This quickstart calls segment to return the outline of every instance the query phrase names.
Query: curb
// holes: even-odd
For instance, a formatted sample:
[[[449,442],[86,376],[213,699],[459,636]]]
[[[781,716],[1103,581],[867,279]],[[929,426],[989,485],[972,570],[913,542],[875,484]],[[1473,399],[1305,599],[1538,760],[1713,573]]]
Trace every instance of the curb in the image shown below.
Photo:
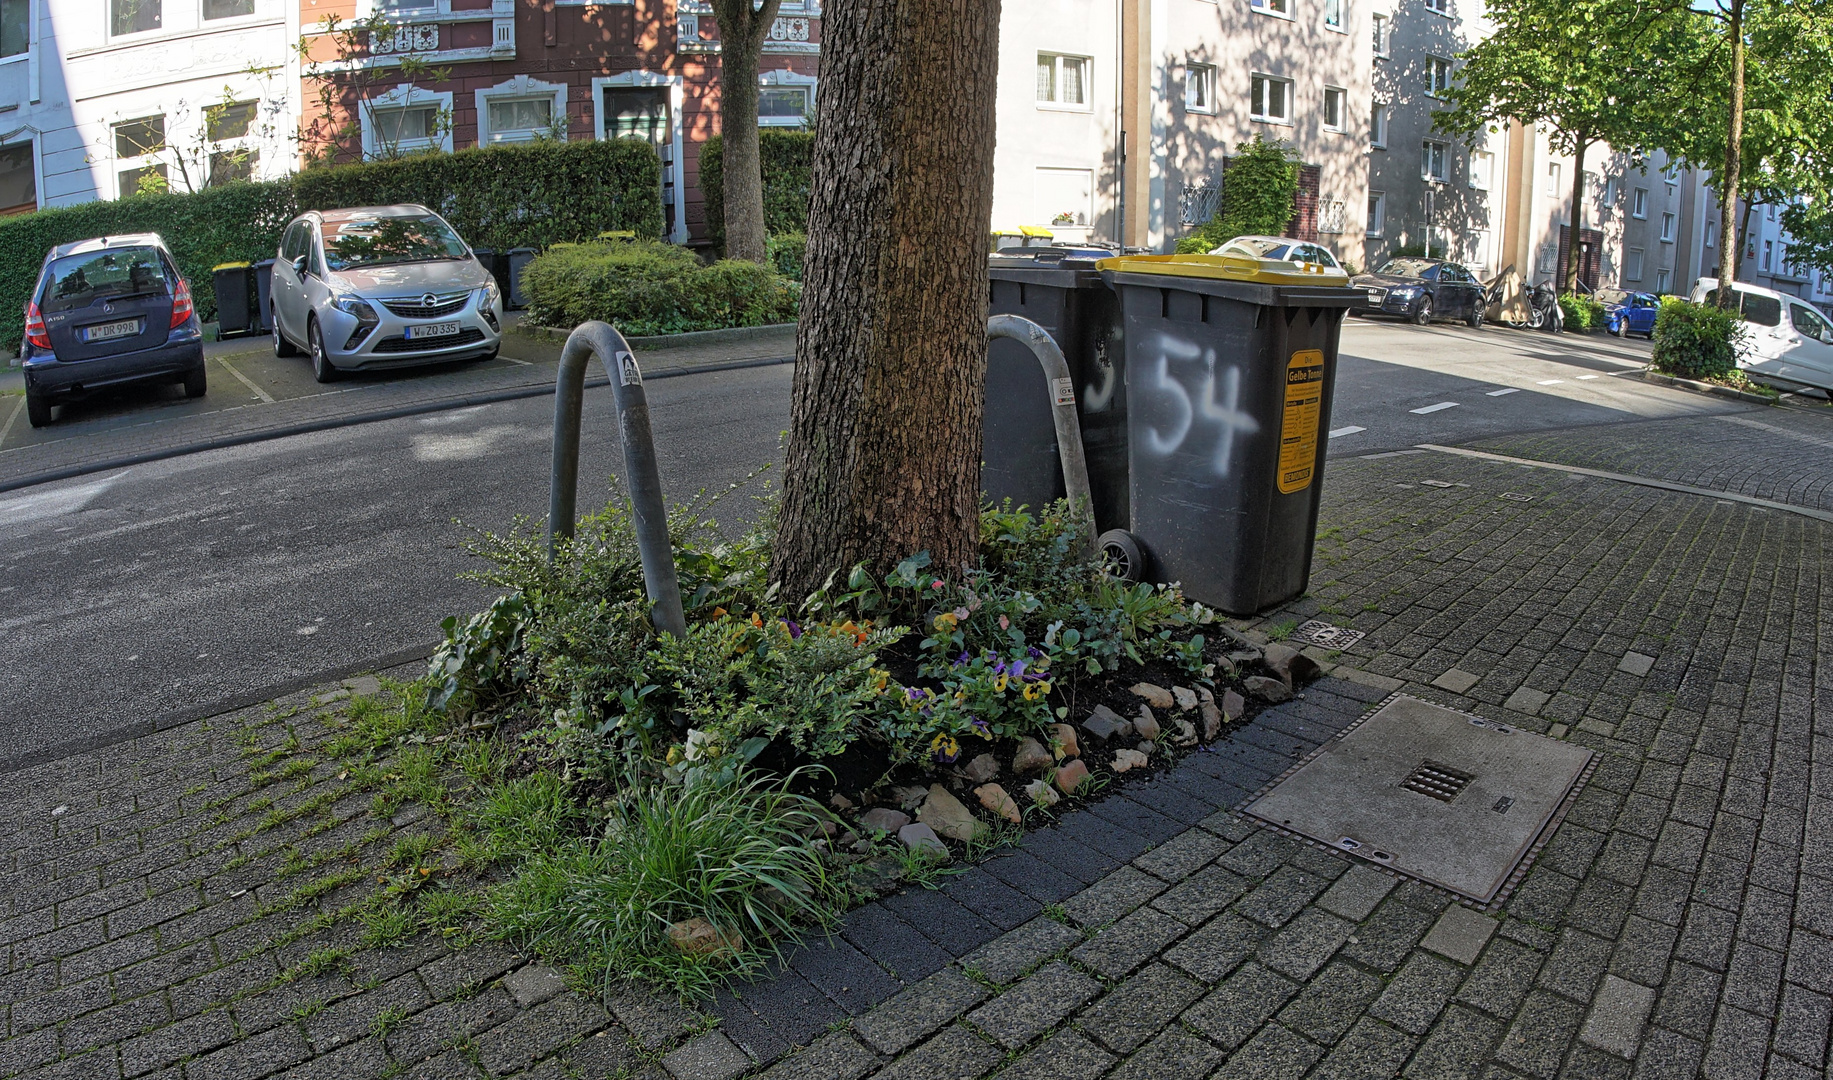
[[[672,348],[727,343],[748,342],[794,331],[798,323],[782,323],[751,327],[730,328],[668,335],[625,337],[634,350],[659,351]],[[513,331],[538,340],[564,342],[572,330],[524,323],[518,323]]]
[[[51,470],[14,479],[0,480],[0,493],[101,472],[184,456],[194,453],[418,415],[553,394],[553,385],[537,385],[435,400],[369,412],[300,423],[194,441],[190,443]],[[729,361],[689,366],[644,374],[647,381],[722,371],[793,364],[793,356]],[[585,388],[609,386],[608,378],[598,377],[585,380]],[[0,773],[8,770],[4,761],[0,761]]]
[[[1670,376],[1645,369],[1642,374],[1644,380],[1655,384],[1718,396],[1730,398],[1767,406],[1775,406],[1779,404],[1779,399],[1709,383]]]

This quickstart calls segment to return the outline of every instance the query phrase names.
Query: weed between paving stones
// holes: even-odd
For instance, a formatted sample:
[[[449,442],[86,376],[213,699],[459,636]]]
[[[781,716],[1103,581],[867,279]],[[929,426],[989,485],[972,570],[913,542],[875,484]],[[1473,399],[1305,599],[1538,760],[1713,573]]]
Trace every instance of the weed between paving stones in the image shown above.
[[[1077,802],[1200,748],[1203,738],[1247,710],[1230,688],[1257,674],[1269,696],[1294,673],[1269,669],[1257,648],[1172,588],[1118,582],[1079,551],[1080,522],[1061,504],[1035,515],[1002,507],[982,514],[982,565],[944,574],[918,554],[881,579],[857,567],[800,604],[783,604],[766,582],[771,520],[732,540],[715,533],[703,500],[671,521],[690,629],[681,640],[652,632],[630,523],[620,503],[584,520],[550,565],[541,536],[525,521],[507,536],[479,535],[472,548],[493,566],[475,576],[507,593],[467,624],[452,620],[427,677],[335,703],[332,736],[306,752],[290,728],[281,743],[249,736],[256,788],[288,789],[240,806],[266,815],[240,842],[265,833],[335,829],[352,793],[366,794],[374,827],[309,857],[276,840],[280,879],[306,879],[260,900],[263,913],[316,908],[315,914],[273,944],[282,949],[346,923],[357,929],[292,963],[283,980],[348,970],[353,950],[394,946],[430,930],[459,945],[489,937],[509,939],[568,966],[574,986],[604,988],[632,974],[689,998],[707,995],[724,979],[757,975],[787,940],[831,926],[845,909],[897,886],[928,887]],[[1029,771],[1014,778],[1012,755],[1029,753]],[[1067,728],[1100,710],[1108,724]],[[317,776],[333,784],[300,800]]]

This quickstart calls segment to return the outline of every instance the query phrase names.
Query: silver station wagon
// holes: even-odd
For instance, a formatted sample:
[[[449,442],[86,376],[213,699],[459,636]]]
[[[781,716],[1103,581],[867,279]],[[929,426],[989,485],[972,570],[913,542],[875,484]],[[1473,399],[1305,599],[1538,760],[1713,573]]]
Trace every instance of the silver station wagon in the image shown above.
[[[271,296],[274,353],[278,356],[309,354],[316,380],[329,383],[345,371],[371,371],[423,364],[496,357],[501,337],[504,304],[496,281],[447,222],[425,207],[411,204],[307,212],[287,225],[272,273]]]

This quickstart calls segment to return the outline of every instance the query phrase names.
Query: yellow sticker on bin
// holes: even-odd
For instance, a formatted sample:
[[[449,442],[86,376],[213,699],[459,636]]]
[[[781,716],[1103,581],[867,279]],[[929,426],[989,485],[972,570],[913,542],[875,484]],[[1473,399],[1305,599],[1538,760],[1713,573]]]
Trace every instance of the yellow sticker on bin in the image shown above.
[[[1124,256],[1100,260],[1096,264],[1098,270],[1270,284],[1346,287],[1348,282],[1347,272],[1315,263],[1299,263],[1234,255],[1182,254],[1166,255]]]
[[[1293,354],[1287,368],[1278,464],[1277,487],[1282,494],[1291,494],[1307,488],[1314,478],[1325,371],[1324,354],[1319,350],[1301,350]]]

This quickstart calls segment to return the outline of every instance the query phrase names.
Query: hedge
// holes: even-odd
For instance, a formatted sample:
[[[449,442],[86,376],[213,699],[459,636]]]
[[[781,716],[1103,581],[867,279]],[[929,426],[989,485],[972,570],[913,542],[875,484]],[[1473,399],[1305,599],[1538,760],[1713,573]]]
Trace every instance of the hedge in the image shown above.
[[[1657,372],[1689,379],[1725,379],[1736,371],[1736,362],[1745,334],[1742,322],[1737,313],[1672,297],[1663,297],[1653,334],[1651,365]]]
[[[1559,296],[1558,301],[1562,314],[1564,330],[1577,332],[1602,331],[1606,324],[1606,313],[1603,305],[1589,296],[1567,293]]]
[[[411,156],[400,160],[312,169],[275,181],[234,183],[192,194],[163,194],[93,202],[0,219],[0,343],[15,350],[21,337],[24,307],[48,250],[56,244],[121,233],[156,232],[164,238],[191,284],[203,319],[216,317],[210,270],[219,263],[273,258],[286,223],[304,209],[420,202],[442,213],[472,246],[500,251],[590,238],[608,229],[629,229],[644,237],[660,237],[662,222],[659,158],[646,140],[552,142]]]
[[[813,132],[764,129],[759,132],[766,229],[768,234],[806,232],[809,200],[812,187],[812,165],[814,136]],[[701,148],[699,160],[699,184],[703,196],[709,237],[722,249],[724,244],[723,168],[722,137],[713,135]]]
[[[526,320],[534,325],[569,329],[593,318],[609,322],[628,335],[657,335],[787,322],[795,320],[801,287],[770,267],[742,260],[723,260],[706,266],[687,249],[653,241],[623,242],[557,245],[533,259],[523,271],[522,284],[527,300]]]

